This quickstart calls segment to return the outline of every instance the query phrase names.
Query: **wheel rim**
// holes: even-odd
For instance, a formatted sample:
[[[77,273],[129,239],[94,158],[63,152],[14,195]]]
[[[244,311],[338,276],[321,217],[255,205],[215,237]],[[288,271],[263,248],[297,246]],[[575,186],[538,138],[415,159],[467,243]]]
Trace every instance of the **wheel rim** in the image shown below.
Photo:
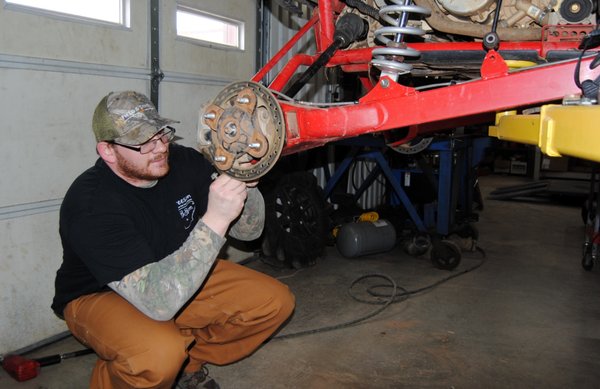
[[[199,132],[200,149],[218,170],[242,181],[252,181],[261,177],[271,170],[275,163],[279,158],[285,142],[285,123],[283,113],[279,104],[271,92],[265,87],[257,83],[248,81],[232,83],[219,93],[212,103],[203,108]]]
[[[313,204],[309,195],[294,185],[289,184],[282,187],[275,201],[275,212],[279,227],[287,233],[302,237],[313,236],[317,226],[318,211],[314,203]]]
[[[434,245],[431,252],[431,260],[435,266],[441,269],[448,270],[452,270],[456,268],[460,262],[461,258],[461,251],[459,247],[455,243],[448,240],[444,240]]]

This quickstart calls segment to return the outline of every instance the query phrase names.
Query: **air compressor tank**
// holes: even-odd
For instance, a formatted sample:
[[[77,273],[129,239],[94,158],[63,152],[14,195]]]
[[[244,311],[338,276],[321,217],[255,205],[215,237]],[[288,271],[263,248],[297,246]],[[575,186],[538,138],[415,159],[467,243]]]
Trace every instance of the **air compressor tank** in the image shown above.
[[[336,246],[339,252],[345,257],[350,258],[388,251],[396,245],[396,232],[394,226],[388,221],[384,219],[380,219],[375,221],[352,222],[342,225],[338,232],[336,240]]]

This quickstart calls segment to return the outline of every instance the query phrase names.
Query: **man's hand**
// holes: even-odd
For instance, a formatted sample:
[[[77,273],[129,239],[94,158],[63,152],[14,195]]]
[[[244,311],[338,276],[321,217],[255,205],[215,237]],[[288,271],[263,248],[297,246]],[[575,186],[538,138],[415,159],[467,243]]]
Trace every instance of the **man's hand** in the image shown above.
[[[224,236],[231,222],[239,216],[243,208],[247,195],[247,184],[225,175],[219,175],[210,186],[209,191],[207,210],[202,219],[206,225],[219,235]]]

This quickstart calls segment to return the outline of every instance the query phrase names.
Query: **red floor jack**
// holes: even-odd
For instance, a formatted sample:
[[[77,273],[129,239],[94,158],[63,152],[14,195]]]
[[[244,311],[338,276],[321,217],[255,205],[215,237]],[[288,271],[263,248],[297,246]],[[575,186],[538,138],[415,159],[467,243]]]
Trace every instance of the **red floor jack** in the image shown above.
[[[93,349],[83,349],[77,351],[61,354],[57,354],[39,358],[26,358],[20,355],[7,355],[2,361],[2,367],[11,376],[19,382],[30,380],[38,376],[42,367],[57,364],[66,359],[89,354],[94,353]]]

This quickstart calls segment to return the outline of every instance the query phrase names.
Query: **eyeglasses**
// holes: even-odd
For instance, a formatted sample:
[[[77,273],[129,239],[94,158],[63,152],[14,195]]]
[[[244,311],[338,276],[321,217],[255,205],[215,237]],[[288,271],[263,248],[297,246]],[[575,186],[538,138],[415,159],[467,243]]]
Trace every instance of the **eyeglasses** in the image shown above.
[[[175,129],[171,127],[166,127],[166,130],[163,130],[156,135],[151,139],[144,143],[138,146],[134,146],[126,145],[113,141],[109,141],[108,143],[115,144],[125,148],[139,152],[141,154],[146,154],[154,151],[159,140],[164,144],[168,144],[172,141],[175,136]]]

